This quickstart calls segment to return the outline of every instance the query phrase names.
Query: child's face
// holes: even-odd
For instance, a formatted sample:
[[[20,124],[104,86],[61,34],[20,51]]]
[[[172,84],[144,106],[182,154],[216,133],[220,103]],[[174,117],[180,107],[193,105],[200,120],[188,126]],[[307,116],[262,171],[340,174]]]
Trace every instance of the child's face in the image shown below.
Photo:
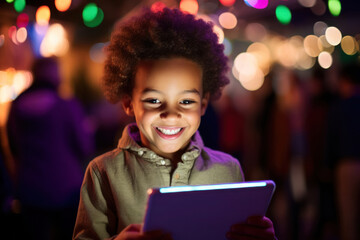
[[[201,117],[205,112],[209,97],[207,93],[205,97],[203,96],[202,81],[202,70],[200,66],[192,61],[181,58],[173,58],[169,59],[163,59],[149,62],[145,62],[139,65],[136,74],[134,87],[131,98],[129,97],[123,99],[123,105],[126,112],[135,116],[137,124],[140,130],[141,140],[143,145],[151,149],[161,156],[171,158],[173,154],[186,148],[191,138],[198,128],[200,124]]]

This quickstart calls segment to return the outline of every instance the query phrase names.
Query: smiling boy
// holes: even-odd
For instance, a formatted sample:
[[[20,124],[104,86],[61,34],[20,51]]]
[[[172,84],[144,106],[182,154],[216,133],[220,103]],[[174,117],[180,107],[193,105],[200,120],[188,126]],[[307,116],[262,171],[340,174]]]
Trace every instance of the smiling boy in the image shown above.
[[[166,239],[166,235],[160,231],[141,233],[141,224],[144,216],[147,197],[147,189],[156,187],[209,184],[245,181],[239,162],[230,155],[205,147],[198,132],[201,117],[205,112],[208,102],[219,97],[222,87],[228,83],[227,75],[227,59],[223,53],[223,46],[217,42],[217,37],[212,30],[212,25],[175,9],[164,9],[155,13],[147,9],[140,15],[120,25],[114,32],[108,49],[109,53],[105,67],[104,87],[107,98],[112,102],[120,101],[126,113],[135,117],[136,123],[127,125],[116,149],[91,161],[87,169],[82,186],[78,214],[73,239]],[[228,239],[275,239],[272,223],[267,217],[253,217],[246,223],[239,223],[229,227]]]

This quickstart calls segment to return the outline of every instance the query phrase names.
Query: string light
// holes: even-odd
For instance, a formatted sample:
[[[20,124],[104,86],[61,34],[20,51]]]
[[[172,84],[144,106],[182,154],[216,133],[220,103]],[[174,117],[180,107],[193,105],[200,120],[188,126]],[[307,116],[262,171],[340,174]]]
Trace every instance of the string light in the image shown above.
[[[307,54],[312,57],[316,57],[320,54],[321,50],[322,49],[319,49],[318,41],[319,39],[317,36],[313,35],[309,35],[305,37],[304,42],[304,49]]]
[[[26,13],[22,13],[18,15],[16,23],[17,27],[21,28],[22,27],[26,27],[28,25],[29,21],[29,17]]]
[[[159,1],[156,2],[151,5],[151,11],[155,12],[162,11],[166,6],[163,2]]]
[[[72,2],[72,0],[55,0],[55,6],[58,11],[63,12],[67,11],[70,7]]]
[[[47,5],[43,5],[38,8],[36,12],[36,21],[38,25],[40,25],[45,26],[49,24],[49,22],[51,14],[49,7]]]
[[[223,5],[227,7],[229,7],[233,5],[234,5],[235,1],[236,0],[219,0],[219,2]]]
[[[348,55],[353,55],[359,50],[359,46],[358,43],[354,37],[350,36],[344,36],[341,41],[341,47],[345,54],[346,53]]]
[[[327,42],[334,46],[338,45],[341,41],[342,37],[342,35],[339,29],[335,27],[328,27],[325,32],[325,35]]]
[[[248,6],[258,9],[263,9],[267,7],[268,5],[268,0],[244,0],[244,1]]]
[[[181,10],[182,11],[187,12],[191,14],[196,15],[198,11],[199,7],[198,2],[195,0],[181,0],[180,3],[179,7]]]
[[[88,3],[84,8],[82,14],[83,19],[85,26],[93,28],[99,26],[102,22],[104,18],[104,14],[101,8],[100,8],[94,3]]]
[[[18,29],[16,33],[16,38],[18,43],[22,43],[26,41],[27,37],[27,31],[25,27],[21,27],[23,28]]]
[[[318,62],[319,64],[322,68],[326,69],[330,68],[330,67],[332,64],[333,60],[331,54],[327,52],[321,52],[318,57]]]
[[[14,3],[14,9],[18,12],[22,12],[24,9],[26,5],[26,1],[24,0],[15,0]]]
[[[227,29],[231,29],[235,28],[237,24],[237,20],[236,16],[232,13],[228,12],[223,12],[225,13],[220,14],[219,18],[219,22],[222,27]]]
[[[285,25],[289,24],[291,20],[292,16],[290,9],[284,5],[278,5],[275,10],[276,16],[279,22]]]
[[[330,13],[334,16],[339,16],[341,11],[341,2],[338,0],[328,0],[328,6]]]

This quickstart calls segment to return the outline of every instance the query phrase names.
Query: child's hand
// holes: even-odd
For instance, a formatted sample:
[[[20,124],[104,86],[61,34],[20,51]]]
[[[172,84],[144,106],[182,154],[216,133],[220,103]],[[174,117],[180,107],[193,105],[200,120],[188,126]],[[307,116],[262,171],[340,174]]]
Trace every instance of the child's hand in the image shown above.
[[[226,237],[231,240],[248,240],[257,239],[272,240],[276,240],[275,233],[272,222],[269,218],[260,216],[252,216],[254,217],[249,217],[246,222],[247,223],[236,224],[232,225],[229,232],[227,233]]]
[[[131,224],[121,231],[119,235],[114,239],[117,240],[170,240],[172,239],[170,235],[163,232],[159,230],[160,231],[152,231],[145,233],[141,233],[142,225],[140,224]]]

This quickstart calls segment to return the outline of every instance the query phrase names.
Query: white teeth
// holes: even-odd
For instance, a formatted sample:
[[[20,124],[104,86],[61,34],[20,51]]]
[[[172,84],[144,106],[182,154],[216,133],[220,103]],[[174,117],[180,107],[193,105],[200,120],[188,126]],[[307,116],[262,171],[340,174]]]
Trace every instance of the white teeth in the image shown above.
[[[172,129],[165,129],[157,127],[157,129],[163,133],[163,134],[168,135],[172,135],[176,134],[180,132],[182,128]]]

